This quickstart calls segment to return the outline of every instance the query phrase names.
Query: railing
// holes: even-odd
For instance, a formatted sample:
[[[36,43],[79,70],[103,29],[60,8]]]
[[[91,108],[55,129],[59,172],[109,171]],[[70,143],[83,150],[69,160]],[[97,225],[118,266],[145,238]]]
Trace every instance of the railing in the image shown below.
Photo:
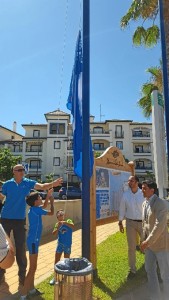
[[[73,146],[69,146],[68,145],[67,150],[73,150]]]
[[[138,153],[151,153],[151,151],[149,150],[138,150],[140,151],[135,150],[132,152],[140,154]]]
[[[37,149],[39,148],[35,149],[26,148],[26,152],[42,152],[42,148],[41,148]]]
[[[38,170],[41,169],[42,166],[40,165],[36,166],[38,165],[30,166],[32,165],[29,165],[29,169],[34,170],[32,169],[36,169],[36,171],[38,167]]]
[[[142,133],[134,132],[132,133],[132,137],[150,137],[150,132],[148,132]]]
[[[100,134],[98,135],[106,134],[110,134],[110,132],[108,129],[107,131],[105,130],[101,131],[103,132],[99,131],[98,132],[94,130],[90,130],[90,133],[93,134]]]
[[[151,167],[147,166],[137,166],[136,164],[135,168],[141,170],[152,170],[152,165]]]
[[[124,138],[124,131],[120,132],[115,131],[115,138]]]
[[[99,148],[94,148],[93,146],[93,150],[96,151],[104,151],[108,148],[107,147],[101,148],[97,149]]]

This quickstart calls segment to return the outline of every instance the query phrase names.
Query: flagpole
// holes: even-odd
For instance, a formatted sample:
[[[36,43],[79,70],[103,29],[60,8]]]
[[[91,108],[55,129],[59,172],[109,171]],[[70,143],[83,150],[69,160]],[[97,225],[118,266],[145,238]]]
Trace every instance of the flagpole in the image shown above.
[[[82,126],[83,130],[82,139],[83,146],[82,151],[82,256],[90,260],[90,145],[89,141],[90,131],[90,121],[89,123],[90,117],[89,111],[90,103],[90,16],[90,0],[83,0],[83,72],[82,95],[82,109],[83,113],[82,122]]]
[[[169,62],[167,62],[167,58],[166,41],[166,36],[165,29],[167,26],[167,20],[164,20],[164,0],[159,0],[160,19],[160,23],[161,41],[162,59],[163,78],[163,88],[164,92],[165,108],[166,129],[167,150],[168,158],[168,171],[169,169],[169,76],[167,66],[169,66]],[[166,21],[166,25],[165,23]]]

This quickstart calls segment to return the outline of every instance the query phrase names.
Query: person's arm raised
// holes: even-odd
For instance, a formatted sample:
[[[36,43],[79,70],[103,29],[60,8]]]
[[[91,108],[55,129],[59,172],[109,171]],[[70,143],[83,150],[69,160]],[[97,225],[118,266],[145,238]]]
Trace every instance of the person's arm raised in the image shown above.
[[[61,186],[63,182],[63,178],[61,177],[49,183],[45,183],[41,184],[42,183],[36,183],[34,187],[34,189],[39,190],[48,190],[55,187],[60,186]]]

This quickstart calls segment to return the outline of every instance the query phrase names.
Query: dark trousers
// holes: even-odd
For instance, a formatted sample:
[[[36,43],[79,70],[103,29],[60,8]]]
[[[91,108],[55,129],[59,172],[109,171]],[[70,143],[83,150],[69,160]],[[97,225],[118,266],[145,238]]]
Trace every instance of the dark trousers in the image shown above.
[[[25,243],[26,239],[25,220],[19,220],[13,219],[15,220],[9,219],[0,219],[1,223],[8,236],[10,236],[11,231],[13,230],[13,234],[15,242],[16,254],[16,260],[18,265],[19,271],[18,269],[19,282],[23,284],[25,279],[27,263],[26,252],[26,247]],[[5,272],[6,271],[0,268],[0,278],[2,277]]]

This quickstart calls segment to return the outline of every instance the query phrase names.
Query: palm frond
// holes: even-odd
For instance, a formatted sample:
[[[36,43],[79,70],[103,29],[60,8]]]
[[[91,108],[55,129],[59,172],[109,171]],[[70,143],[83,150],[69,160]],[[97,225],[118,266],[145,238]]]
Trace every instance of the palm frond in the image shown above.
[[[154,47],[152,46],[156,45],[160,38],[160,31],[157,25],[152,25],[154,26],[149,27],[146,31],[145,37],[144,44],[146,47]]]
[[[146,35],[146,31],[143,26],[139,27],[141,26],[138,26],[133,35],[133,44],[137,46],[141,46],[139,45],[144,44],[145,39]]]

